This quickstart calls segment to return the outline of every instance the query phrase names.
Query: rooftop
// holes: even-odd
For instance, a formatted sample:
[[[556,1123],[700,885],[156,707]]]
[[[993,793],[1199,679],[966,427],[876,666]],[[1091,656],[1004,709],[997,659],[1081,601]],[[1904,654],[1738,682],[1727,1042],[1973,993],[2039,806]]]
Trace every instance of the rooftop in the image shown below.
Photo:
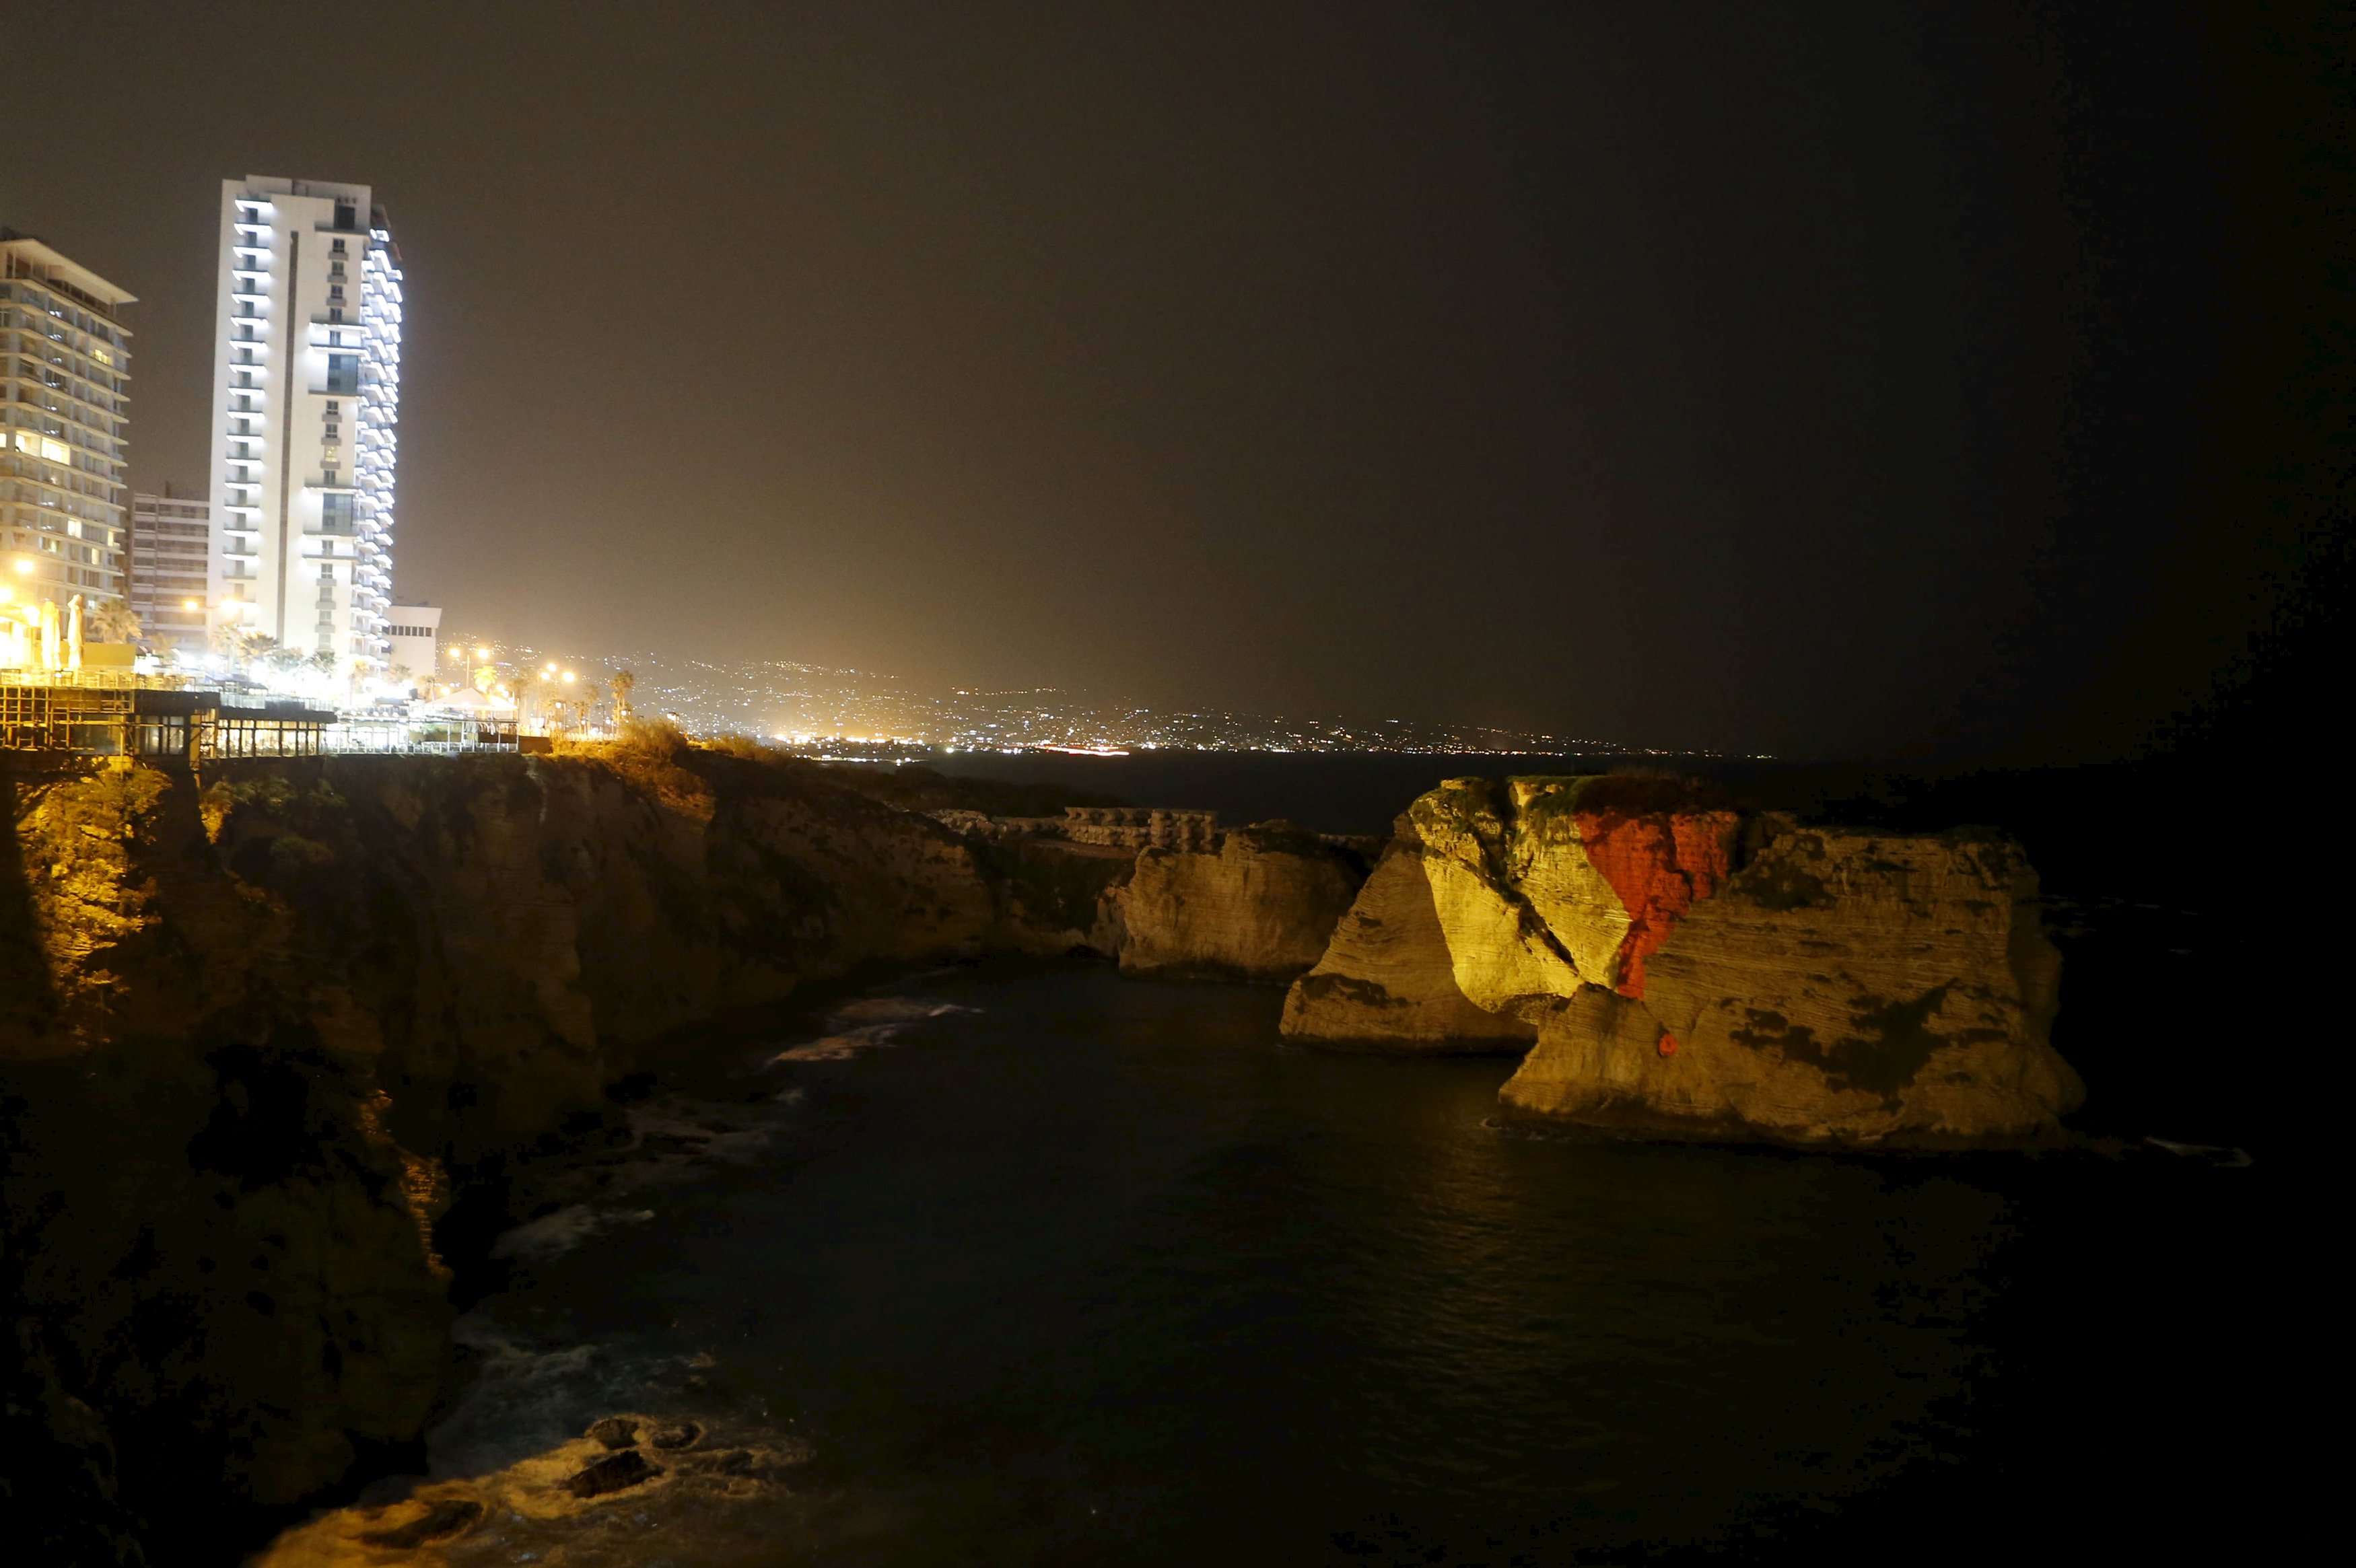
[[[120,306],[135,302],[137,297],[69,258],[37,238],[0,228],[0,273],[12,277],[27,277],[53,287],[111,316]]]

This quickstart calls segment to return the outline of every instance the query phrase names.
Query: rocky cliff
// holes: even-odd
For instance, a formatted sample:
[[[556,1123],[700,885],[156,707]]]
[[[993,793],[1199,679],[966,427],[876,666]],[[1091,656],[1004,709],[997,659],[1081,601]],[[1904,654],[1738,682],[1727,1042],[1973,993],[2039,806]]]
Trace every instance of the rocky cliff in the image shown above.
[[[1289,988],[1280,1027],[1286,1037],[1322,1045],[1407,1052],[1486,1051],[1520,1053],[1537,1039],[1537,1027],[1511,1012],[1488,1010],[1471,1002],[1458,984],[1424,864],[1423,847],[1409,820],[1402,818],[1398,831],[1337,926],[1317,964]]]
[[[2049,1137],[2083,1092],[2046,1037],[2058,998],[2059,958],[2039,924],[2036,878],[2017,846],[1990,834],[1922,836],[1804,827],[1786,816],[1742,814],[1679,781],[1612,776],[1452,781],[1417,801],[1396,848],[1318,966],[1288,998],[1287,1030],[1305,1039],[1422,1044],[1440,1032],[1430,1020],[1462,1017],[1438,977],[1442,962],[1465,1004],[1533,1029],[1537,1042],[1500,1097],[1517,1115],[1672,1136],[1753,1137],[1808,1145],[1944,1147]]]
[[[1226,832],[1215,852],[1151,848],[1141,851],[1128,883],[1108,895],[1123,972],[1143,976],[1285,982],[1315,965],[1366,875],[1365,860],[1358,852],[1283,823],[1272,823]]]
[[[448,1251],[476,1201],[495,1208],[501,1169],[543,1139],[594,1127],[611,1111],[600,1091],[689,1023],[768,1002],[852,965],[1003,949],[1058,954],[1087,935],[1064,923],[1094,901],[1016,866],[982,867],[972,847],[926,818],[867,799],[804,765],[693,751],[661,742],[591,758],[335,758],[228,767],[198,779],[144,769],[10,778],[16,831],[0,895],[0,1104],[5,1107],[0,1285],[18,1344],[5,1431],[12,1537],[75,1562],[153,1533],[178,1497],[223,1494],[276,1505],[316,1492],[365,1458],[412,1445],[447,1383]]]

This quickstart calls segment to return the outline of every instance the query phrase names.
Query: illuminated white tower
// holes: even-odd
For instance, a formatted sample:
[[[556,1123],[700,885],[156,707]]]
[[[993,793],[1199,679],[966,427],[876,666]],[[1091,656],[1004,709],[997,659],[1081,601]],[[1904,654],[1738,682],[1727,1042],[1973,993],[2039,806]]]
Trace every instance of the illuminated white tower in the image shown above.
[[[222,184],[211,494],[214,522],[211,609],[214,625],[271,637],[279,646],[331,657],[337,668],[380,674],[387,665],[402,322],[402,272],[384,215],[367,187],[252,176]]]

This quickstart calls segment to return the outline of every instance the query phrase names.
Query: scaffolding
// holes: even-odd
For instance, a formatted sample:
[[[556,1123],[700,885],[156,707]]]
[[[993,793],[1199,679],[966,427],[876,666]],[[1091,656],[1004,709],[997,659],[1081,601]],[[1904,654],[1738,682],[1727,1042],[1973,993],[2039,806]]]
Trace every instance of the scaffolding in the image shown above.
[[[10,679],[0,682],[0,749],[28,751],[59,751],[112,753],[120,752],[137,695],[135,688],[106,684],[34,684]]]

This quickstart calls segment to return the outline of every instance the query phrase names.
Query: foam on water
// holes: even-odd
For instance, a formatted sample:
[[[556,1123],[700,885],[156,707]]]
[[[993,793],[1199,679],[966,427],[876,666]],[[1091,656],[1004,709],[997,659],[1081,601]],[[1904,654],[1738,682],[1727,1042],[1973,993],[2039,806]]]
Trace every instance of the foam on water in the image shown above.
[[[575,1204],[540,1217],[504,1233],[494,1242],[490,1255],[500,1260],[548,1258],[571,1251],[601,1231],[619,1225],[641,1223],[655,1218],[650,1210],[624,1211],[600,1210],[585,1204]]]
[[[770,1060],[772,1064],[820,1062],[850,1060],[862,1052],[892,1045],[909,1025],[975,1009],[930,998],[898,995],[884,995],[859,999],[837,1009],[825,1019],[826,1033],[818,1039],[777,1052]]]

